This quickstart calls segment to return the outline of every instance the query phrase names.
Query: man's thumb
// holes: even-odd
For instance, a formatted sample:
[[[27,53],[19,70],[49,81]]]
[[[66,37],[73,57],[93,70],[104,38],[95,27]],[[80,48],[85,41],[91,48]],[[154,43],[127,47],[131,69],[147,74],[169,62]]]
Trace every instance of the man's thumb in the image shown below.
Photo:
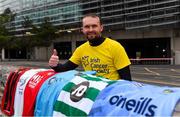
[[[58,55],[56,54],[58,54],[56,49],[53,50],[53,55],[56,56]]]

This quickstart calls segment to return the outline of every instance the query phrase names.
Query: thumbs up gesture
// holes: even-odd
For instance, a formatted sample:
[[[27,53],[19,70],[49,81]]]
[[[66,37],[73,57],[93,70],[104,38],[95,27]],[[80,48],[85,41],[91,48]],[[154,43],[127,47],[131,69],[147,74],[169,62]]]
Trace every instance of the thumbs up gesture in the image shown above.
[[[49,66],[52,67],[56,67],[58,65],[59,61],[59,57],[56,55],[58,54],[55,48],[53,51],[53,53],[49,60]]]

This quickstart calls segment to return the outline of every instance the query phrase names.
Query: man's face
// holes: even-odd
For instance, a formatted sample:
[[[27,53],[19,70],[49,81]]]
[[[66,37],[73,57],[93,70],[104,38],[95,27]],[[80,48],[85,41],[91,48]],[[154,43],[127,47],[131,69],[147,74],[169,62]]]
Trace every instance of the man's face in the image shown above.
[[[101,36],[101,33],[103,29],[103,27],[100,23],[100,19],[98,17],[94,17],[88,16],[89,17],[85,17],[82,21],[82,26],[83,24],[82,31],[84,35],[85,35],[88,40],[91,40],[97,38]]]

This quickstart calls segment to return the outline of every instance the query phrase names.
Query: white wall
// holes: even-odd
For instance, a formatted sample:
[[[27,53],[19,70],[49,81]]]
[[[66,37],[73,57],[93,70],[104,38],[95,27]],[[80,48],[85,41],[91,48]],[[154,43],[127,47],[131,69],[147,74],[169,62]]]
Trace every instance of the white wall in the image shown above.
[[[49,48],[43,47],[36,47],[35,50],[35,60],[49,60],[50,55],[52,52],[52,50],[50,46]]]
[[[174,39],[174,51],[175,57],[174,55],[175,60],[175,64],[178,65],[180,65],[180,35],[179,35],[175,38]]]
[[[180,51],[175,51],[175,63],[176,65],[180,65]]]

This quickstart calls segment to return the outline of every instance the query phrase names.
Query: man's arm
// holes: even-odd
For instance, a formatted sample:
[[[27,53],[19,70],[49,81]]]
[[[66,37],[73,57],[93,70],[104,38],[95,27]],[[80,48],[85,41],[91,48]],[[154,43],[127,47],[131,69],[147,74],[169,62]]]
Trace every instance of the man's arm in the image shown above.
[[[123,68],[119,70],[118,69],[119,76],[120,74],[121,79],[132,81],[130,70],[129,66]]]
[[[55,71],[58,72],[62,72],[70,70],[72,70],[78,67],[78,65],[77,65],[72,62],[68,60],[65,64],[63,64],[57,63],[59,64],[55,67],[53,67],[49,66]]]
[[[68,61],[64,64],[60,64],[59,61],[59,57],[58,57],[56,49],[55,50],[54,48],[53,53],[50,59],[49,60],[49,66],[57,72],[62,72],[75,69],[77,66],[78,68],[78,65],[73,63],[74,62]]]

